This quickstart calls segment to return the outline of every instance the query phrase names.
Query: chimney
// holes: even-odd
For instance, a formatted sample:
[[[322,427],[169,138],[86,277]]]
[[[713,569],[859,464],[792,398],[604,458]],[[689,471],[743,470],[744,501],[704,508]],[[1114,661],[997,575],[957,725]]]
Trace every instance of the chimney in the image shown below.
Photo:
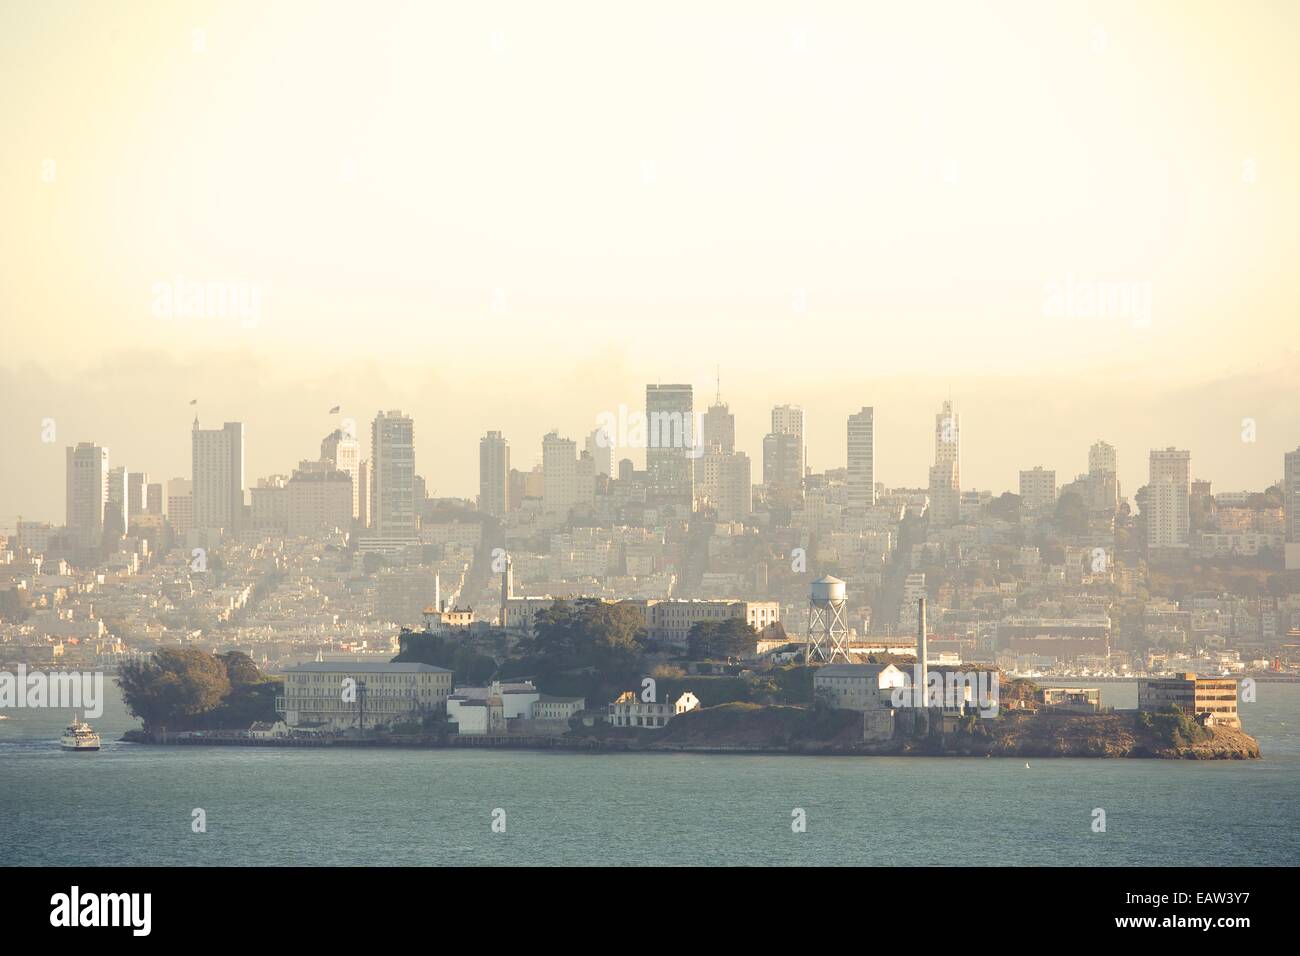
[[[441,601],[440,588],[440,575],[435,572],[434,585],[434,599],[433,604],[436,611],[441,612],[443,609]]]

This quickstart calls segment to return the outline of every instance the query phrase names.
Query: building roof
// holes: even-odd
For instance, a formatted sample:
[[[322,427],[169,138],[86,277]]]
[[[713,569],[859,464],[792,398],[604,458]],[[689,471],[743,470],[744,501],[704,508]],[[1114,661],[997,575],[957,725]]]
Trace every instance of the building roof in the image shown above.
[[[374,673],[378,674],[429,673],[453,673],[449,669],[421,663],[361,662],[308,662],[286,668],[286,672],[321,673]]]
[[[896,665],[876,663],[869,663],[865,664],[829,664],[821,666],[815,673],[814,677],[822,676],[833,677],[869,677],[878,676],[883,670]]]

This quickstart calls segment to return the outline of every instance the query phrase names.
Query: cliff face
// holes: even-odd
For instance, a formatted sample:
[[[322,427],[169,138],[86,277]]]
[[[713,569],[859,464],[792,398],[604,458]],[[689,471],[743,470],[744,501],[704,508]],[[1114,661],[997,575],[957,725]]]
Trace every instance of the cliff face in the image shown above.
[[[687,713],[673,720],[664,731],[645,738],[645,749],[703,751],[778,751],[804,753],[954,755],[1016,757],[1124,757],[1174,759],[1248,759],[1260,757],[1259,744],[1244,731],[1225,728],[1206,729],[1179,715],[1118,712],[1099,714],[1004,714],[996,719],[967,718],[943,733],[935,722],[923,736],[903,732],[912,722],[900,722],[900,731],[894,738],[870,745],[862,741],[862,715],[850,712],[738,704],[731,704]]]

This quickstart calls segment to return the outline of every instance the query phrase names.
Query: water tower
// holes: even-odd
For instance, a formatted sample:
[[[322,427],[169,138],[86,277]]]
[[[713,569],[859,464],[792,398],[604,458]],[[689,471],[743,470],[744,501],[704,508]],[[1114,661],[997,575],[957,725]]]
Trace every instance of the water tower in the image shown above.
[[[830,576],[826,576],[812,582],[810,595],[808,640],[806,661],[818,660],[830,663],[841,657],[849,663],[848,643],[849,633],[845,620],[846,600],[846,587],[844,581]]]

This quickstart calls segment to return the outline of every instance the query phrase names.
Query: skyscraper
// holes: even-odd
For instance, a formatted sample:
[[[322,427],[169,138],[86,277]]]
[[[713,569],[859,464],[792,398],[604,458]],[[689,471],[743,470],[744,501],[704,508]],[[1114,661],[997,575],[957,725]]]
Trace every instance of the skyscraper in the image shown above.
[[[648,384],[646,388],[647,466],[647,503],[657,507],[672,507],[678,515],[688,515],[693,507],[693,486],[695,443],[692,386],[679,384],[660,385]]]
[[[415,505],[415,457],[412,419],[398,410],[377,413],[372,425],[370,492],[370,523],[376,537],[406,540],[415,540],[417,528]]]
[[[954,524],[960,518],[960,417],[955,411],[952,401],[947,399],[936,416],[935,433],[935,463],[929,474],[930,515],[932,524],[943,526]]]
[[[860,412],[849,416],[847,423],[847,500],[850,508],[865,510],[875,505],[874,455],[874,410],[870,407],[863,407]]]
[[[577,447],[576,442],[559,436],[557,432],[552,431],[543,438],[543,512],[564,519],[578,499]]]
[[[321,459],[330,463],[335,470],[347,473],[351,477],[352,489],[352,518],[357,518],[360,514],[360,445],[356,435],[340,427],[327,435],[321,442]]]
[[[709,407],[702,417],[702,445],[706,449],[716,445],[727,455],[735,451],[735,416],[729,410],[729,406],[720,399],[720,383],[715,399],[715,403]]]
[[[1294,451],[1284,454],[1284,469],[1282,486],[1285,521],[1285,537],[1284,542],[1285,566],[1287,570],[1300,570],[1300,446]]]
[[[1169,447],[1163,450],[1151,450],[1149,463],[1148,513],[1148,549],[1179,549],[1188,547],[1190,526],[1190,452]]]
[[[140,514],[147,512],[147,500],[148,474],[140,472],[129,472],[127,476],[127,520],[129,528],[130,521]]]
[[[615,451],[616,437],[612,434],[607,426],[599,426],[586,437],[585,450],[593,462],[594,474],[599,476],[612,477],[615,472]]]
[[[480,511],[498,517],[503,516],[509,508],[509,489],[510,451],[509,444],[500,431],[489,431],[480,441],[480,476],[478,506]]]
[[[109,535],[121,536],[126,533],[128,525],[128,477],[126,469],[121,465],[110,469],[108,476],[104,520],[104,532]]]
[[[769,505],[788,507],[803,499],[803,487],[800,469],[803,458],[801,437],[794,432],[784,433],[769,433],[763,440],[763,481]]]
[[[104,512],[108,494],[109,450],[89,442],[82,442],[66,449],[66,526],[76,545],[83,548],[98,547],[102,539]]]
[[[242,423],[228,422],[220,429],[201,429],[196,416],[192,429],[192,527],[199,530],[222,529],[236,532],[242,527],[244,499],[244,435]]]
[[[806,471],[805,412],[801,406],[787,404],[774,407],[771,414],[771,433],[779,435],[793,435],[797,437],[798,451],[798,471],[801,484]]]
[[[1100,477],[1106,475],[1114,476],[1117,472],[1117,459],[1115,447],[1106,442],[1099,440],[1092,445],[1089,450],[1089,474],[1095,477]]]

